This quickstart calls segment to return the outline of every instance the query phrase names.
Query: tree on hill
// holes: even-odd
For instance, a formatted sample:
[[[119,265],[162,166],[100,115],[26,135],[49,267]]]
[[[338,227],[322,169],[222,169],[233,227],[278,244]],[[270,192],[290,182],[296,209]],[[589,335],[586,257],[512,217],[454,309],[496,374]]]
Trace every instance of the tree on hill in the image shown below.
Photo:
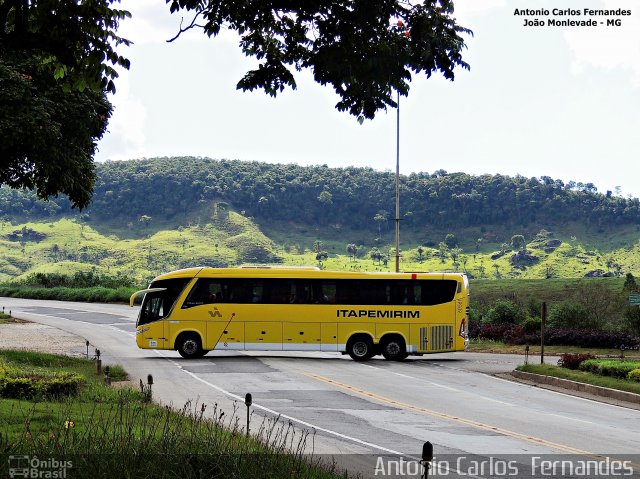
[[[388,212],[383,210],[381,210],[375,215],[373,219],[378,223],[378,235],[380,238],[381,234],[381,226],[382,224],[387,222],[388,220]]]
[[[180,225],[185,218],[210,217],[211,209],[194,214],[194,205],[212,205],[216,202],[224,202],[265,224],[290,224],[324,226],[341,224],[360,231],[373,228],[378,237],[371,245],[381,247],[385,242],[381,234],[388,217],[374,220],[378,213],[392,211],[394,198],[393,173],[379,172],[368,167],[331,168],[320,166],[287,165],[187,157],[97,163],[95,192],[88,212],[94,222],[106,218],[136,224],[139,217],[149,213],[149,203],[154,205],[154,218],[160,217]],[[547,185],[534,178],[487,175],[476,176],[460,173],[439,176],[423,172],[400,177],[404,205],[414,214],[406,230],[423,236],[425,229],[449,232],[470,238],[462,229],[478,227],[483,235],[479,250],[485,249],[485,242],[497,241],[490,231],[522,229],[521,222],[527,219],[531,232],[576,220],[587,227],[611,230],[640,222],[640,200],[632,198],[607,197],[597,193],[568,190],[555,184]],[[32,192],[2,187],[0,191],[0,218],[25,217],[32,219],[58,217],[73,214],[68,198],[52,198],[49,202],[38,201]],[[531,247],[544,248],[552,239],[547,231],[533,237]],[[332,203],[321,203],[317,198],[323,190],[331,191]],[[465,190],[477,192],[462,203],[457,199]]]
[[[349,256],[351,261],[355,261],[357,253],[359,248],[356,244],[351,243],[346,246],[346,250]]]
[[[381,260],[383,259],[383,253],[376,247],[377,248],[373,248],[370,252],[369,255],[373,261],[379,265]]]
[[[638,288],[634,275],[631,273],[627,273],[625,279],[624,285],[623,286],[623,290],[626,291],[637,292]]]
[[[523,250],[526,246],[526,243],[525,239],[523,235],[513,235],[511,239],[511,246],[515,251],[519,251]]]
[[[444,242],[450,250],[458,246],[458,240],[454,233],[448,233],[445,237]]]
[[[113,66],[129,67],[129,61],[115,53],[114,47],[130,43],[115,34],[119,21],[129,16],[128,12],[111,8],[112,0],[97,0],[89,2],[46,0],[28,2],[20,0],[0,0],[0,134],[0,183],[15,188],[34,189],[42,199],[62,193],[69,197],[73,207],[85,208],[90,202],[96,177],[93,161],[97,141],[105,134],[112,107],[104,93],[116,91],[113,81],[118,75]]]
[[[175,38],[188,29],[201,28],[208,37],[216,36],[224,29],[235,30],[241,36],[240,44],[244,54],[255,58],[260,62],[257,69],[247,72],[237,85],[237,89],[248,90],[261,89],[273,97],[288,87],[297,88],[293,70],[309,69],[318,83],[332,86],[341,99],[335,106],[340,111],[347,111],[361,121],[365,118],[372,119],[379,110],[386,110],[387,106],[396,107],[394,92],[407,96],[412,74],[426,73],[427,77],[438,71],[447,79],[453,80],[455,67],[470,68],[462,59],[461,53],[465,45],[462,35],[473,33],[455,22],[453,0],[428,0],[414,4],[397,0],[385,0],[378,2],[347,0],[333,0],[322,2],[239,2],[232,0],[170,0],[171,13],[183,10],[192,13],[192,21],[178,32]]]

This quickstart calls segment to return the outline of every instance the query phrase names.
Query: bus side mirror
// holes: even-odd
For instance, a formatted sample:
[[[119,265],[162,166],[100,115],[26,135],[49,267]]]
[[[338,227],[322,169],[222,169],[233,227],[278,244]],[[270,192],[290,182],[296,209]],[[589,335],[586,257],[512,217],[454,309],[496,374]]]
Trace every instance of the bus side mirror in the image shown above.
[[[422,455],[422,461],[425,462],[431,462],[433,459],[433,448],[432,444],[428,441],[423,444]]]

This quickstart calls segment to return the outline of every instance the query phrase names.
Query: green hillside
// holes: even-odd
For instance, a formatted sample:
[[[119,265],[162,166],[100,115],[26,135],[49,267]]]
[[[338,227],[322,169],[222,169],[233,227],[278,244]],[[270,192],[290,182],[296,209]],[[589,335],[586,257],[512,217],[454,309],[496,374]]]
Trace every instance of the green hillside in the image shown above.
[[[378,248],[358,245],[355,256],[347,252],[347,244],[335,240],[324,243],[309,236],[306,243],[300,235],[293,243],[279,244],[271,240],[249,219],[235,212],[228,212],[224,218],[212,219],[207,223],[170,230],[150,231],[146,237],[135,239],[120,238],[114,234],[106,235],[77,219],[64,219],[48,222],[34,222],[19,224],[3,222],[0,228],[0,281],[21,280],[33,273],[58,273],[93,272],[111,276],[124,275],[142,283],[164,271],[199,265],[224,266],[252,263],[277,263],[291,265],[318,265],[327,269],[392,271],[395,265],[390,245],[382,245]],[[637,275],[639,270],[640,245],[603,254],[595,250],[588,250],[576,243],[539,238],[527,244],[526,255],[509,250],[490,252],[466,252],[460,248],[407,246],[401,252],[401,263],[403,271],[465,271],[475,278],[578,278],[594,271],[596,276],[614,276],[629,271]],[[327,255],[318,260],[318,251]],[[561,243],[556,247],[544,246],[550,244]]]
[[[82,212],[71,209],[67,198],[38,201],[32,192],[0,187],[0,281],[24,278],[29,273],[91,271],[112,275],[123,274],[144,282],[159,272],[195,265],[227,266],[248,263],[318,264],[329,269],[388,270],[394,268],[394,178],[391,173],[362,168],[307,167],[197,158],[161,158],[99,164],[96,188],[92,205]],[[475,278],[578,278],[586,276],[616,276],[640,272],[640,201],[598,193],[592,185],[541,178],[508,177],[500,175],[475,176],[439,171],[401,176],[401,238],[402,270],[428,270],[465,271]]]
[[[123,239],[113,234],[104,236],[91,226],[74,219],[63,219],[52,222],[29,223],[16,225],[4,222],[0,228],[0,281],[19,280],[33,273],[70,273],[91,271],[110,276],[125,275],[142,283],[163,271],[197,265],[224,266],[249,262],[268,263],[281,262],[274,245],[250,220],[231,211],[224,220],[224,224],[216,220],[204,225],[183,227],[174,230],[150,231],[147,237],[139,239]]]

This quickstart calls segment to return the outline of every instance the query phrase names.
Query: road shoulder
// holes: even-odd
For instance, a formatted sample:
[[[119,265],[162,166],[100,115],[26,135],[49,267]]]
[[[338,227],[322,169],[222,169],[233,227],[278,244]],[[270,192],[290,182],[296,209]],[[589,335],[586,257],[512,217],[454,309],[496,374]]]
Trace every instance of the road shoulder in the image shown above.
[[[27,350],[42,353],[58,354],[76,357],[87,357],[87,351],[86,340],[81,337],[63,330],[42,324],[38,323],[21,320],[14,321],[0,324],[0,349],[8,349]],[[93,356],[94,348],[90,346],[88,355]]]
[[[513,371],[508,373],[500,373],[495,375],[500,378],[558,392],[613,405],[633,409],[640,410],[640,395],[612,389],[600,387],[563,379],[517,371]]]

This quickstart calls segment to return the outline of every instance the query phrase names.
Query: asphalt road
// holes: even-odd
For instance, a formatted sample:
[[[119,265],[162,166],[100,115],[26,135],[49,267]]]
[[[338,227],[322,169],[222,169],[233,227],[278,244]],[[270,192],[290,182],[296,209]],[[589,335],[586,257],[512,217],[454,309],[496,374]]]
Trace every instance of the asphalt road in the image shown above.
[[[472,353],[450,353],[411,358],[399,364],[376,359],[361,364],[337,353],[212,352],[200,360],[184,360],[174,351],[144,351],[135,347],[134,322],[138,309],[125,306],[0,298],[0,305],[12,310],[14,316],[53,326],[84,337],[106,354],[104,359],[122,364],[135,381],[153,374],[155,400],[181,408],[187,401],[208,404],[208,411],[223,409],[229,418],[236,414],[241,425],[245,424],[244,394],[253,394],[251,429],[257,431],[263,418],[280,417],[279,421],[296,432],[296,439],[305,436],[304,448],[323,458],[331,457],[340,466],[347,466],[367,477],[420,477],[415,463],[426,440],[433,444],[435,458],[432,477],[525,477],[533,470],[535,477],[568,477],[568,469],[561,469],[560,459],[571,459],[574,477],[607,477],[618,470],[623,477],[640,477],[640,411],[610,405],[500,379],[491,374],[510,371],[524,360],[522,356]],[[584,476],[579,467],[588,461],[601,472]]]

